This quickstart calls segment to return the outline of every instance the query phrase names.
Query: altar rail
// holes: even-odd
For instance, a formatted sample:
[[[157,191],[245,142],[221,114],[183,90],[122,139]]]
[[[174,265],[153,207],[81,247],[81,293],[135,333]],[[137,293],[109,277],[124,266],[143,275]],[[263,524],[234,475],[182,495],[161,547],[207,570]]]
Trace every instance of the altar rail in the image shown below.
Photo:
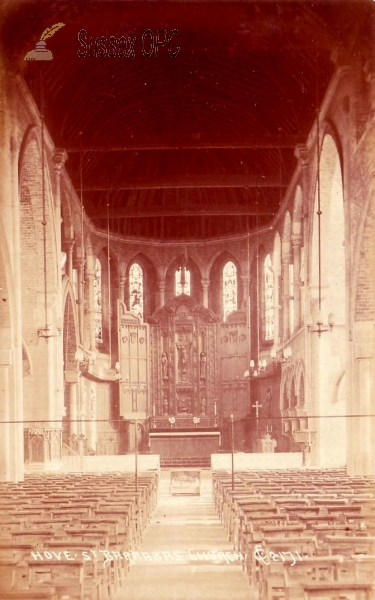
[[[264,469],[302,468],[302,453],[296,452],[290,453],[234,453],[234,469],[237,471],[242,470],[255,469],[259,470]],[[231,466],[232,454],[211,454],[211,466],[213,470],[230,470]]]
[[[170,416],[164,415],[166,416],[157,416],[150,419],[150,430],[157,429],[219,429],[219,420],[217,417],[202,415],[188,415]]]
[[[136,458],[134,454],[128,454],[126,455],[84,456],[80,457],[81,462],[72,462],[71,457],[67,456],[63,456],[63,468],[64,472],[94,472],[94,473],[115,471],[122,472],[135,472]],[[138,468],[138,472],[144,472],[150,470],[160,470],[160,459],[159,455],[144,454],[138,454],[137,458]]]

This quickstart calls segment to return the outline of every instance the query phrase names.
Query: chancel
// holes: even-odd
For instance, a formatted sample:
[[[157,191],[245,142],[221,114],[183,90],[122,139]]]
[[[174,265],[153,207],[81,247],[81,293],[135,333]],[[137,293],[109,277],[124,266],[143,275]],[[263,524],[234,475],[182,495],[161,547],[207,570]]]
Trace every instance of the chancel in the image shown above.
[[[95,1],[21,0],[3,3],[0,65],[0,532],[0,580],[4,569],[5,599],[20,590],[20,598],[84,598],[148,600],[155,595],[153,566],[127,559],[70,564],[67,588],[48,552],[149,551],[171,553],[199,547],[203,552],[236,551],[243,557],[234,565],[211,561],[217,582],[194,588],[192,562],[204,581],[205,564],[181,559],[179,584],[168,559],[159,573],[169,581],[159,595],[164,599],[225,598],[236,588],[238,599],[364,597],[372,591],[366,558],[373,555],[375,445],[374,374],[375,352],[375,123],[374,2],[370,0],[278,2],[274,0]],[[48,60],[24,60],[49,27]],[[297,552],[313,561],[303,566],[267,559],[274,553]],[[27,544],[41,552],[43,567],[32,562]],[[97,42],[82,55],[82,32]],[[345,570],[336,555],[345,556]]]

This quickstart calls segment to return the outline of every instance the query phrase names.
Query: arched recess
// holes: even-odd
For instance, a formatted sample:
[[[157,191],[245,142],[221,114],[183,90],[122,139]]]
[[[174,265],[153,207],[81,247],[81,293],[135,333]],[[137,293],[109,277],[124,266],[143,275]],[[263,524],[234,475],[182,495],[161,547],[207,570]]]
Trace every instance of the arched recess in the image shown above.
[[[78,383],[77,378],[77,365],[75,357],[79,342],[79,335],[78,322],[75,305],[73,290],[70,283],[67,283],[64,295],[63,324],[63,350],[64,372],[64,402],[65,414],[62,420],[62,440],[64,444],[70,445],[70,438],[73,434],[77,434],[77,419],[78,415],[77,406],[77,387]]]
[[[155,266],[147,256],[141,252],[132,257],[127,266],[126,272],[125,299],[125,303],[131,311],[130,289],[129,284],[129,271],[133,264],[139,264],[143,272],[143,320],[146,321],[149,316],[152,315],[156,308],[157,300],[157,276]]]
[[[327,325],[329,313],[335,312],[335,325],[332,332],[323,333],[320,337],[315,333],[310,333],[312,359],[310,376],[313,382],[313,409],[319,416],[314,426],[317,432],[316,441],[312,450],[313,461],[319,465],[336,466],[346,464],[346,423],[343,417],[346,413],[346,393],[344,389],[340,402],[334,402],[338,381],[345,369],[347,358],[346,314],[348,302],[345,269],[345,221],[343,184],[340,158],[336,142],[328,132],[324,137],[320,155],[320,166],[315,191],[313,218],[312,244],[310,256],[311,312],[314,324],[316,323],[319,311],[319,289],[321,313],[320,319]],[[320,263],[319,260],[319,226],[318,213],[319,188],[320,190]]]
[[[190,295],[198,304],[202,304],[203,297],[201,281],[201,275],[198,267],[195,261],[187,254],[182,253],[173,259],[169,265],[166,272],[166,280],[165,295],[166,303],[169,304],[176,295],[176,281],[175,276],[176,270],[183,266],[185,266],[190,272]]]
[[[235,310],[240,308],[243,292],[242,273],[238,260],[229,251],[223,251],[215,260],[210,270],[209,279],[209,308],[217,315],[219,315],[221,320],[223,320],[224,311],[223,298],[223,271],[224,267],[228,262],[232,262],[236,266],[237,286],[237,306]]]

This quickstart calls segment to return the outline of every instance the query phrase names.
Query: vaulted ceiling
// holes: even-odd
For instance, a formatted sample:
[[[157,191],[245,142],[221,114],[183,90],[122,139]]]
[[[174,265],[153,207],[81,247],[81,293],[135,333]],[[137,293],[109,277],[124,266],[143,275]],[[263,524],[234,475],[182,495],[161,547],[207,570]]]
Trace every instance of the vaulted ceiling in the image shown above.
[[[181,1],[138,1],[21,0],[4,3],[3,48],[12,68],[22,72],[42,113],[56,145],[67,149],[69,157],[66,168],[89,216],[97,227],[130,236],[160,239],[191,239],[221,236],[268,224],[277,210],[296,165],[294,150],[297,144],[305,141],[333,72],[332,52],[337,46],[352,59],[373,45],[373,0],[332,1],[296,1],[251,0],[238,2],[193,0]],[[123,56],[88,56],[89,48],[77,40],[81,30],[81,40],[92,41],[91,54],[95,53],[95,38],[105,36],[108,55],[110,36],[133,39],[122,50]],[[45,42],[54,56],[54,61],[24,61],[24,55],[33,48],[45,29],[61,21],[66,25]],[[175,31],[169,42],[151,53],[151,33],[163,41]]]

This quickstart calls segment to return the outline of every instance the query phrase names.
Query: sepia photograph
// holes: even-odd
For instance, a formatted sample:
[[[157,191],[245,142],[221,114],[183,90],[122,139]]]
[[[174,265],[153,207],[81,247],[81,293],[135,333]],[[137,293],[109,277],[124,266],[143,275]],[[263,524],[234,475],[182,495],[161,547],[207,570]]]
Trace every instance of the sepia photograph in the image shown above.
[[[375,0],[2,0],[0,8],[0,600],[375,600]]]

